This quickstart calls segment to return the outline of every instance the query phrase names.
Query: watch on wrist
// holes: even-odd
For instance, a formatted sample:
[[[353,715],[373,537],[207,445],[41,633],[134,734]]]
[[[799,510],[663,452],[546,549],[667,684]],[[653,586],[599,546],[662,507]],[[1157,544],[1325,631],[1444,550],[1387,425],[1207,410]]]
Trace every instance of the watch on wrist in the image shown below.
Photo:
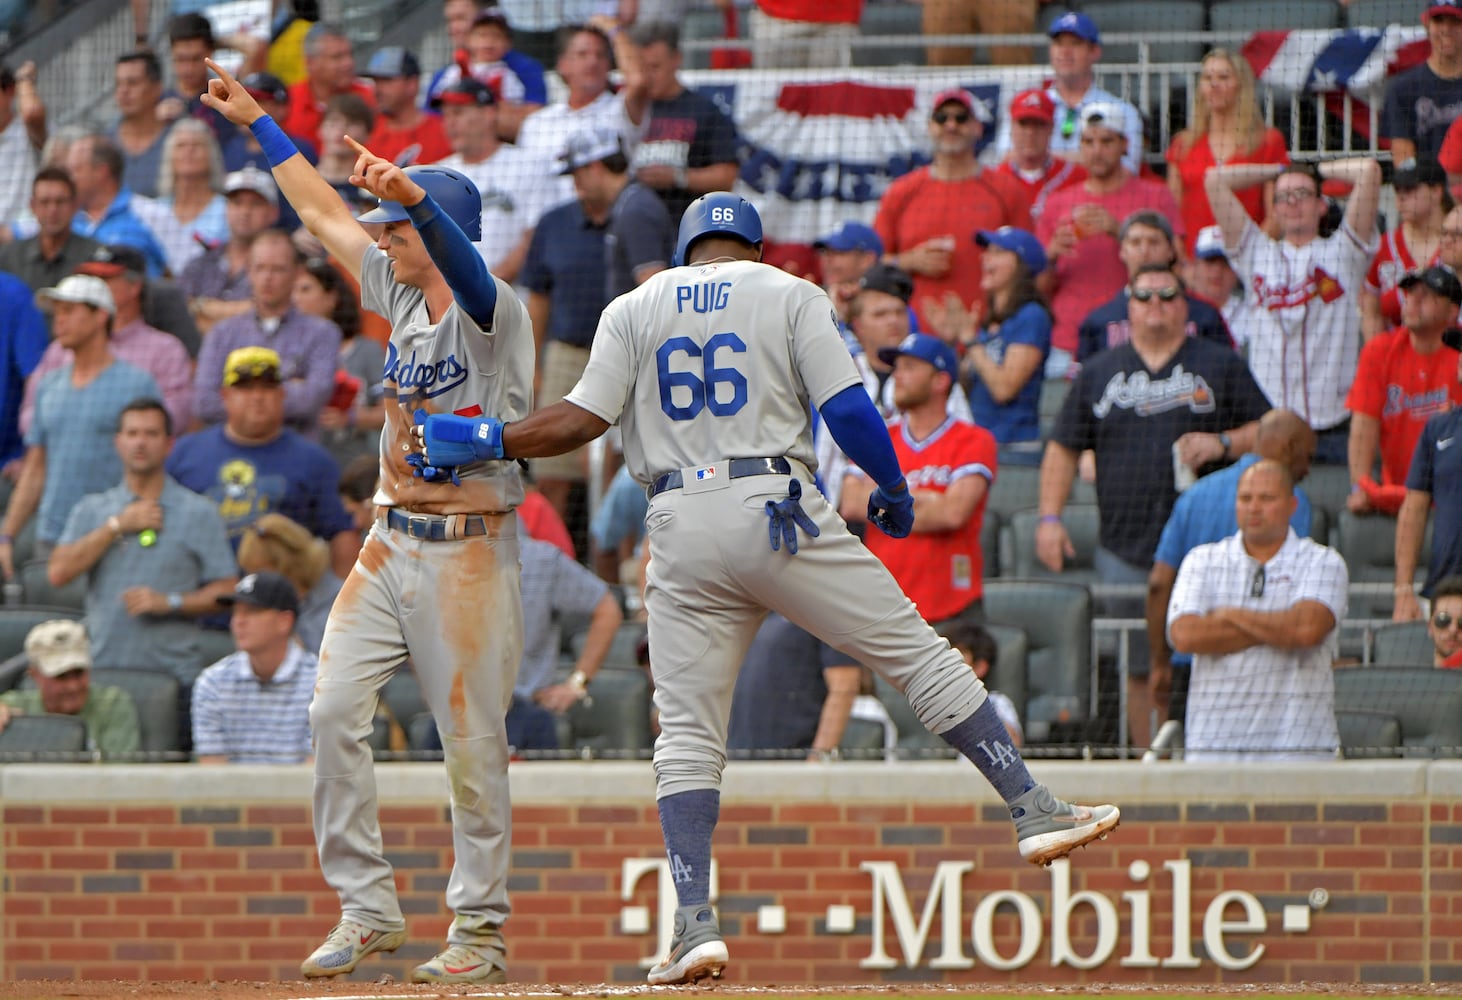
[[[181,594],[177,592],[173,592],[168,594],[166,599],[169,612],[175,614],[182,610],[183,604],[183,599]]]
[[[589,677],[581,670],[575,670],[569,676],[567,683],[581,694],[586,693]]]
[[[1232,442],[1231,437],[1226,431],[1217,435],[1223,450],[1223,457],[1228,458],[1230,454]]]

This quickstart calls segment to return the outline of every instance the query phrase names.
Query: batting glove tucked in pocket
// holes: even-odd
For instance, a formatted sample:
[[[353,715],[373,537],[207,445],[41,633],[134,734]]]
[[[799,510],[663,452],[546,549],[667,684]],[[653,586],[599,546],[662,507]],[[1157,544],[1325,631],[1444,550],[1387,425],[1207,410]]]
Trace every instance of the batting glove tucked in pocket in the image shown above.
[[[820,535],[820,529],[801,507],[802,486],[799,480],[793,479],[789,481],[788,498],[780,501],[766,501],[765,507],[769,522],[769,536],[771,549],[779,552],[784,542],[790,555],[798,552],[797,527],[801,527],[808,536],[815,538]]]

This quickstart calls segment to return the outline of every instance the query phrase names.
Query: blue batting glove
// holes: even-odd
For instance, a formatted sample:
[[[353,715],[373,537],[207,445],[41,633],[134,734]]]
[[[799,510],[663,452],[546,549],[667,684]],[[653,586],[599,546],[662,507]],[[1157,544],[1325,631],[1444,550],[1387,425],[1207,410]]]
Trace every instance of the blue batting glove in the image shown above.
[[[784,542],[790,555],[798,552],[797,528],[801,527],[808,536],[815,538],[820,535],[820,529],[800,506],[802,489],[800,481],[793,479],[789,483],[787,499],[779,501],[767,501],[765,507],[769,520],[769,537],[771,549],[778,552]]]
[[[869,497],[867,519],[892,538],[905,538],[912,532],[915,520],[914,501],[904,478],[900,477],[898,483],[889,488],[878,486]]]
[[[421,435],[424,451],[430,464],[440,467],[458,466],[477,461],[504,459],[502,447],[503,422],[495,418],[477,419],[448,414],[429,414],[422,420],[419,416],[425,411],[417,410],[418,422],[422,424]]]
[[[414,452],[406,455],[406,462],[413,467],[413,475],[429,483],[434,483],[450,481],[455,485],[460,486],[461,482],[456,468],[430,465],[423,454]]]

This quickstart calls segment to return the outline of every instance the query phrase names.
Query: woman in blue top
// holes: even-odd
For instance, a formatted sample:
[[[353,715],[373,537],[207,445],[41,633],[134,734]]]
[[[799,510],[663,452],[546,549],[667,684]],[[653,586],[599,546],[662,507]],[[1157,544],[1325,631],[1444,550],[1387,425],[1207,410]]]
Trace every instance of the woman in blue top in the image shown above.
[[[993,231],[979,230],[973,239],[983,248],[981,287],[985,297],[984,324],[975,334],[972,314],[967,316],[959,338],[965,349],[961,372],[970,382],[968,394],[975,423],[991,432],[1000,445],[999,459],[1002,464],[1039,465],[1041,457],[1039,402],[1045,361],[1050,349],[1052,320],[1044,300],[1036,290],[1035,279],[1047,266],[1046,254],[1037,238],[1026,230],[1007,226]]]

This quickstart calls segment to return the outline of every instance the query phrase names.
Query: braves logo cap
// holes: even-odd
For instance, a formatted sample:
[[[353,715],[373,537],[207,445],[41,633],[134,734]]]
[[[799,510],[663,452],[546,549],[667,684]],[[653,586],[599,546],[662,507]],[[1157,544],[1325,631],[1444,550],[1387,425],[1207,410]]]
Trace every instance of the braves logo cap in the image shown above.
[[[219,597],[218,602],[223,605],[246,604],[258,608],[298,613],[298,595],[293,585],[282,575],[268,570],[245,575],[236,585],[232,594]]]

